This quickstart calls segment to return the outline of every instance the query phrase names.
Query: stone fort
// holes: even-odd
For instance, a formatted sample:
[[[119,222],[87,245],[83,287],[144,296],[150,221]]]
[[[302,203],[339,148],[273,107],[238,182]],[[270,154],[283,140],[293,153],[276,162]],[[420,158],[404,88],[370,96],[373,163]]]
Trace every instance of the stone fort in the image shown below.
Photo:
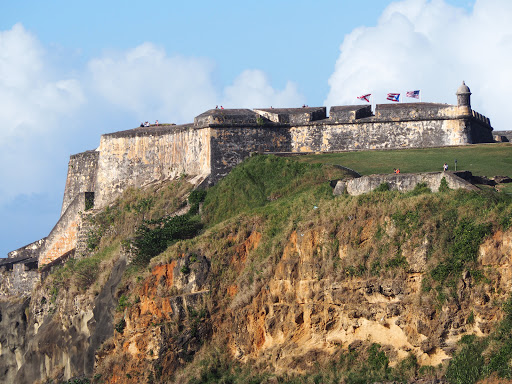
[[[150,183],[174,178],[184,174],[197,176],[197,181],[211,186],[252,153],[304,153],[455,146],[493,141],[492,128],[488,118],[472,110],[470,100],[471,90],[463,83],[456,92],[457,105],[418,102],[412,103],[378,104],[373,112],[370,105],[332,106],[327,117],[326,107],[251,109],[211,109],[195,117],[193,123],[178,125],[166,125],[143,127],[102,135],[97,149],[70,156],[60,219],[47,237],[9,253],[7,259],[0,259],[0,294],[9,295],[28,294],[41,275],[41,270],[79,252],[89,229],[82,217],[86,208],[101,209],[111,203],[129,187],[141,187]]]

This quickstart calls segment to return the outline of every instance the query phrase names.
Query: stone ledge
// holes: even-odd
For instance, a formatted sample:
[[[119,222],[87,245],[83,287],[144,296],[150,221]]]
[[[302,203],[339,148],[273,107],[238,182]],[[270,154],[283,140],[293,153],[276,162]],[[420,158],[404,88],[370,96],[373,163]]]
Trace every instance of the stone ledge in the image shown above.
[[[458,172],[453,172],[448,171],[444,172],[419,173],[409,174],[383,174],[364,176],[352,179],[338,181],[333,191],[334,195],[340,195],[347,193],[352,196],[356,196],[373,191],[384,183],[388,184],[390,190],[394,190],[402,192],[412,191],[419,183],[424,183],[434,192],[438,192],[443,177],[445,179],[450,189],[463,189],[477,191],[480,189],[464,179],[472,177],[471,172],[466,171]]]

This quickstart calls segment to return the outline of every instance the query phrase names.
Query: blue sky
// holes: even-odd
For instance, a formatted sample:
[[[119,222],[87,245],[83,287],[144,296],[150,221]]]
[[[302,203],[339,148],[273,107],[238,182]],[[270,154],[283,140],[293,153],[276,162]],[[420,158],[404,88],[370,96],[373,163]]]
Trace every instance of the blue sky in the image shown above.
[[[69,155],[98,147],[100,134],[135,127],[143,120],[184,123],[217,104],[227,107],[309,106],[355,104],[359,95],[371,92],[376,103],[385,102],[385,93],[421,89],[423,101],[455,103],[455,90],[464,79],[473,91],[473,108],[490,117],[495,129],[509,129],[505,94],[512,86],[510,71],[512,60],[512,1],[500,0],[310,1],[235,1],[142,1],[76,2],[2,1],[0,17],[0,161],[3,165],[0,171],[0,256],[48,234],[59,216]]]

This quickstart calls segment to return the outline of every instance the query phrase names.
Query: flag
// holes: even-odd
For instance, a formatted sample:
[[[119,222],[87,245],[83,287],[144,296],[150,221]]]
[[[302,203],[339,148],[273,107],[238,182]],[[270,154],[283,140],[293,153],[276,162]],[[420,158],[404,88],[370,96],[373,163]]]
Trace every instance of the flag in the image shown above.
[[[393,101],[395,102],[399,102],[399,100],[400,94],[398,93],[388,93],[387,96],[387,100]]]
[[[407,97],[419,99],[420,91],[421,90],[417,90],[413,91],[410,91],[406,93],[406,95]]]
[[[367,102],[370,102],[369,97],[370,99],[371,94],[367,94],[357,97],[358,99],[363,100]]]

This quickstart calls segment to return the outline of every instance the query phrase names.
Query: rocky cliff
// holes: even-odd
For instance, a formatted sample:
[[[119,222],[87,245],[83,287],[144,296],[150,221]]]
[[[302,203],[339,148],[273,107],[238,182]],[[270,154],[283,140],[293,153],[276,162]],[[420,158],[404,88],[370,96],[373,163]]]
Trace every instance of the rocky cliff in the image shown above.
[[[509,377],[511,307],[512,205],[507,195],[469,191],[431,192],[421,185],[411,192],[378,191],[359,196],[333,196],[328,180],[343,177],[340,170],[324,166],[312,166],[285,159],[257,156],[237,167],[227,178],[207,192],[201,211],[203,230],[178,238],[176,228],[196,219],[198,199],[189,199],[190,212],[174,222],[170,214],[180,208],[191,186],[164,184],[147,191],[133,191],[106,211],[96,211],[88,256],[57,269],[40,285],[29,300],[2,302],[1,335],[3,382],[25,383],[59,381],[107,383],[231,383],[260,382],[273,383],[419,381],[473,382],[480,378]],[[174,190],[174,201],[164,206],[158,196]],[[163,240],[163,251],[145,258]]]

